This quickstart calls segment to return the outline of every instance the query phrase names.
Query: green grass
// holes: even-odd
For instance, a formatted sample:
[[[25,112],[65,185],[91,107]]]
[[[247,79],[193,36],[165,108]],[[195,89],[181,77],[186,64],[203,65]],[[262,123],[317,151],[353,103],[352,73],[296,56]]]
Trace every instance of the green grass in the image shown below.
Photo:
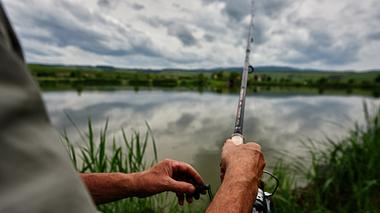
[[[363,128],[358,125],[350,132],[349,136],[341,141],[334,141],[328,138],[329,149],[324,151],[318,150],[312,144],[308,147],[312,161],[311,166],[306,168],[298,165],[288,165],[280,164],[275,168],[274,173],[279,177],[281,184],[278,193],[274,198],[274,202],[276,206],[276,212],[366,212],[380,212],[380,109],[374,116],[370,116],[365,104],[365,112],[366,124]],[[301,187],[296,184],[300,177],[306,181],[306,185]]]
[[[133,133],[131,137],[128,138],[124,130],[122,132],[122,141],[116,141],[115,137],[110,138],[107,133],[108,125],[107,121],[104,128],[100,130],[99,135],[95,135],[91,120],[89,120],[87,133],[77,129],[85,145],[78,147],[74,147],[67,134],[63,134],[63,138],[69,148],[71,158],[78,172],[125,172],[125,173],[141,171],[147,169],[148,165],[151,165],[157,162],[157,152],[156,152],[154,140],[151,143],[154,149],[154,156],[152,161],[147,163],[144,157],[149,140],[151,140],[149,130],[143,138],[139,133]],[[143,199],[130,198],[104,205],[98,206],[99,210],[106,212],[151,212],[152,209],[158,209],[162,207],[157,205],[157,200],[161,200],[161,197],[157,196],[156,197]],[[108,143],[110,139],[112,143]]]
[[[74,143],[65,132],[62,136],[62,140],[67,146],[70,157],[75,167],[78,172],[122,172],[127,173],[143,171],[147,169],[157,162],[157,150],[155,141],[151,129],[147,123],[147,131],[143,135],[137,132],[133,132],[129,136],[124,129],[121,129],[121,139],[118,139],[108,134],[108,120],[102,129],[96,133],[89,119],[87,131],[83,131],[78,128],[77,129],[81,139],[81,146],[75,146]],[[99,210],[105,213],[117,213],[134,212],[132,213],[147,212],[202,212],[204,208],[193,209],[194,207],[187,205],[183,207],[178,206],[175,197],[171,196],[167,193],[161,193],[161,194],[146,198],[138,198],[134,197],[125,199],[107,204],[98,206]],[[153,153],[148,161],[148,149],[151,149],[149,153]]]

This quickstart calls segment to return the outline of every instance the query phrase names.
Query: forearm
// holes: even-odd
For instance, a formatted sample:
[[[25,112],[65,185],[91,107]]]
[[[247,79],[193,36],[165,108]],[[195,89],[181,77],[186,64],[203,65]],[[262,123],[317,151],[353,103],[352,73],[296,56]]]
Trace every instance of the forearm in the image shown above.
[[[227,172],[224,177],[223,181],[207,211],[207,213],[215,213],[222,212],[226,213],[237,212],[247,213],[252,211],[253,203],[256,197],[258,188],[258,179],[257,174],[248,175],[249,172],[242,173],[240,172]],[[233,175],[235,174],[245,174],[243,175]]]
[[[187,198],[190,198],[195,192],[195,185],[205,185],[201,177],[195,169],[188,164],[181,162],[167,159],[159,163],[146,171],[128,174],[122,173],[86,173],[80,174],[82,180],[87,187],[95,203],[100,204],[114,201],[125,198],[134,196],[141,197],[145,197],[168,191],[172,191],[180,195],[187,194]],[[183,202],[183,199],[178,199]]]
[[[128,197],[137,196],[139,189],[138,179],[141,174],[139,173],[133,173],[129,174],[121,173],[81,173],[80,177],[87,187],[93,199],[96,204],[100,204],[114,201]]]

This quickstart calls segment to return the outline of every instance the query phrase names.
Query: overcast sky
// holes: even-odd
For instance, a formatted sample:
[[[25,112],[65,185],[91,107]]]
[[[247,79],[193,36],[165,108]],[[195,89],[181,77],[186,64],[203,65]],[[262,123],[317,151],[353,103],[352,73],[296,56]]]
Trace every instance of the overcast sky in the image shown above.
[[[85,0],[78,1],[68,0],[4,0],[3,3],[23,46],[28,62],[92,65],[110,65],[122,67],[161,68],[204,68],[234,66],[242,66],[245,42],[249,17],[249,0],[189,0],[185,1],[169,0]],[[360,70],[380,68],[380,0],[255,0],[255,43],[252,61],[254,65],[283,65],[327,69],[355,69]]]

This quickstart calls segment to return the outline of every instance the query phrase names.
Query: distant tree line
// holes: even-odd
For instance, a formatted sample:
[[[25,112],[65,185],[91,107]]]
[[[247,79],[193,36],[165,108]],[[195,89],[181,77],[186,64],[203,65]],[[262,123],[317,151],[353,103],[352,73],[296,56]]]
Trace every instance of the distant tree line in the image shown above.
[[[157,72],[149,71],[149,72],[130,70],[126,71],[102,70],[98,67],[94,70],[46,66],[34,65],[29,67],[33,75],[42,87],[68,87],[105,86],[103,85],[114,86],[149,87],[175,87],[194,88],[200,90],[214,88],[218,89],[229,88],[233,90],[240,88],[241,74],[238,72],[231,72],[222,70],[215,72],[203,72],[175,71]],[[287,86],[298,87],[333,88],[344,89],[355,88],[380,90],[380,72],[370,73],[348,73],[326,72],[258,72],[253,74],[249,74],[248,82],[249,86]]]

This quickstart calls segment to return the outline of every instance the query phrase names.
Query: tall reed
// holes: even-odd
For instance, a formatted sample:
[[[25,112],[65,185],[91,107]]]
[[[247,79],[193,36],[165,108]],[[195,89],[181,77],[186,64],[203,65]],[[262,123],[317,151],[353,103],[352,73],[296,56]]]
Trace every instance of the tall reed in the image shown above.
[[[310,148],[312,162],[310,167],[303,170],[297,169],[298,172],[307,183],[306,186],[301,187],[296,185],[296,173],[292,173],[294,166],[279,164],[276,168],[274,172],[280,178],[281,184],[278,194],[274,198],[274,202],[276,206],[276,212],[373,212],[380,212],[380,114],[380,109],[371,117],[366,104],[364,104],[364,114],[366,122],[364,126],[357,125],[354,129],[350,131],[349,136],[340,141],[334,141],[328,138],[329,149],[323,151]]]
[[[80,146],[75,146],[73,142],[65,132],[62,136],[63,140],[67,145],[71,159],[78,172],[125,172],[123,173],[137,172],[145,170],[157,162],[157,150],[155,141],[149,125],[147,125],[147,130],[144,135],[134,131],[129,137],[124,129],[121,129],[121,140],[117,140],[115,137],[108,134],[108,120],[100,131],[98,136],[94,131],[90,118],[88,121],[88,128],[86,132],[77,128],[79,134],[81,139]],[[174,200],[168,199],[167,194],[162,194],[156,196],[140,199],[134,197],[125,199],[108,204],[97,206],[100,211],[109,213],[130,212],[162,212],[171,206],[175,206]],[[151,146],[151,160],[147,162],[147,148]]]

